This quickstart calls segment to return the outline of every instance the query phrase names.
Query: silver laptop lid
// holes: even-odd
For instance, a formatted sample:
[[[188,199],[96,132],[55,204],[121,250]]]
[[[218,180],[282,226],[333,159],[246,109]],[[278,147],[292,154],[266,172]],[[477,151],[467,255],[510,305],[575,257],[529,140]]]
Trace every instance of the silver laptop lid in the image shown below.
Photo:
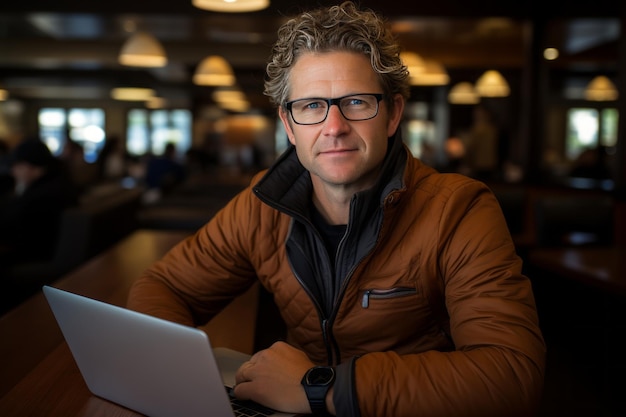
[[[181,325],[50,287],[46,285],[43,290],[72,354],[89,389],[93,394],[149,416],[158,417],[203,416],[230,417],[234,415],[207,335],[201,330]]]

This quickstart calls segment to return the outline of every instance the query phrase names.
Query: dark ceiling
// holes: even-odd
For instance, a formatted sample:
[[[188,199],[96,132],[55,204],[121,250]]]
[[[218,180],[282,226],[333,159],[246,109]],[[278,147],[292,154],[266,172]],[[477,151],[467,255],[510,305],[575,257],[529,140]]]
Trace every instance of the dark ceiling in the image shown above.
[[[182,100],[202,100],[210,96],[211,88],[193,86],[191,77],[197,65],[204,57],[215,54],[224,56],[234,68],[238,83],[255,107],[267,107],[267,101],[262,94],[264,67],[278,27],[287,16],[307,8],[337,2],[273,0],[269,9],[253,13],[229,14],[199,10],[191,5],[191,0],[165,1],[123,0],[88,1],[48,1],[18,0],[2,6],[0,17],[0,86],[8,89],[13,97],[25,99],[101,99],[109,96],[109,88],[117,86],[147,86],[156,88],[160,94],[175,103]],[[624,13],[617,0],[595,0],[591,11],[588,3],[575,2],[559,8],[531,2],[438,0],[418,3],[383,0],[362,0],[362,4],[386,15],[404,48],[441,62],[454,78],[491,68],[504,69],[519,69],[526,65],[529,27],[533,23],[546,22],[546,46],[556,46],[562,50],[561,66],[585,64],[611,68],[615,66],[619,33],[619,16]],[[168,56],[168,66],[160,69],[135,69],[121,66],[116,60],[123,42],[129,37],[128,24],[136,28],[149,31],[161,41]]]

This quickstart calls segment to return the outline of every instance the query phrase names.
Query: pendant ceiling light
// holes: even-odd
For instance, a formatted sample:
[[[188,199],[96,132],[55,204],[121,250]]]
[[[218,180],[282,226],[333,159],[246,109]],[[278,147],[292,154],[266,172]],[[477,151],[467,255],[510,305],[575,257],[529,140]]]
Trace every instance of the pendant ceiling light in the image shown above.
[[[413,52],[410,52],[401,52],[400,57],[403,63],[407,68],[410,77],[416,76],[424,71],[426,66],[424,61],[422,57],[418,54]]]
[[[617,99],[619,94],[615,86],[609,78],[605,76],[601,75],[594,78],[588,85],[585,90],[585,99],[592,101],[612,101]]]
[[[147,88],[137,88],[129,87],[131,88],[122,87],[120,88],[114,88],[111,92],[111,97],[117,100],[128,101],[144,101],[148,100],[155,95],[155,91],[151,89]]]
[[[245,95],[237,86],[233,87],[220,87],[215,90],[212,95],[213,100],[223,109],[238,112],[244,112],[250,109],[250,104]]]
[[[146,100],[146,107],[150,109],[158,109],[165,108],[167,105],[167,101],[165,98],[154,96],[150,97]]]
[[[443,66],[438,62],[431,60],[425,60],[423,70],[418,72],[415,74],[410,74],[410,78],[409,81],[411,85],[420,86],[438,86],[447,85],[449,82],[449,75]]]
[[[448,95],[448,101],[453,104],[476,104],[480,101],[480,97],[476,91],[473,85],[469,82],[460,82],[452,87]]]
[[[477,80],[475,89],[481,97],[507,97],[510,93],[510,88],[504,77],[497,70],[488,70]]]
[[[228,62],[223,57],[215,55],[211,55],[200,62],[193,77],[193,82],[198,85],[217,86],[231,86],[235,84],[235,77],[232,69]]]
[[[194,6],[201,9],[220,12],[226,12],[235,13],[256,11],[264,9],[268,7],[270,3],[269,0],[192,0],[193,7]]]
[[[156,38],[147,32],[137,32],[130,37],[123,46],[119,56],[119,60],[120,64],[128,66],[147,67],[164,67],[167,63],[167,57],[162,46]]]

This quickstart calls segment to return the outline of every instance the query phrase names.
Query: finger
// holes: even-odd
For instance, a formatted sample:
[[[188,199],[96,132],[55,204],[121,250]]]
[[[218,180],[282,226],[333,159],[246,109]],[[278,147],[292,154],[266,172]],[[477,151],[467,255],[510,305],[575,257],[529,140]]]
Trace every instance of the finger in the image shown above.
[[[237,371],[235,375],[235,380],[236,384],[238,384],[244,382],[250,381],[251,379],[250,371],[254,364],[249,361],[242,364]]]
[[[250,400],[249,390],[247,389],[247,385],[251,384],[248,382],[241,382],[243,383],[238,383],[234,386],[232,391],[236,398],[242,400]]]

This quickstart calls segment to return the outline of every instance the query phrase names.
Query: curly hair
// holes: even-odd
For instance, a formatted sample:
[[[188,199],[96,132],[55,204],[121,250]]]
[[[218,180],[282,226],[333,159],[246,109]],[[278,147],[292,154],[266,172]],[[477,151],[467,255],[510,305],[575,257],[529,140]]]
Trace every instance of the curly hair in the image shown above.
[[[287,21],[278,31],[278,39],[274,45],[267,65],[264,94],[269,97],[271,102],[277,106],[284,105],[289,95],[289,77],[291,69],[300,55],[307,53],[330,52],[343,51],[360,53],[369,56],[372,68],[377,74],[387,99],[391,103],[391,98],[399,92],[406,100],[409,96],[408,71],[400,57],[400,47],[386,22],[382,17],[371,10],[359,10],[353,2],[347,1],[342,4],[306,12]]]

